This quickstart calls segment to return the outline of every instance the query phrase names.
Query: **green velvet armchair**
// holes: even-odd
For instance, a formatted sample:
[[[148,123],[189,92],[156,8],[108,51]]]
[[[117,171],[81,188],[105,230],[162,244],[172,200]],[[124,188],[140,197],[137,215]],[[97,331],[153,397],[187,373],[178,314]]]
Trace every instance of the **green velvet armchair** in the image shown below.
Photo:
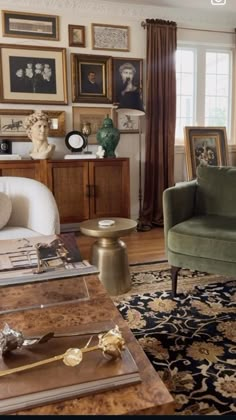
[[[164,227],[165,243],[167,258],[171,267],[172,283],[172,293],[174,297],[177,292],[177,285],[178,273],[181,268],[185,268],[212,273],[232,276],[236,274],[236,167],[199,166],[197,170],[197,179],[180,183],[173,187],[166,189],[163,194]]]

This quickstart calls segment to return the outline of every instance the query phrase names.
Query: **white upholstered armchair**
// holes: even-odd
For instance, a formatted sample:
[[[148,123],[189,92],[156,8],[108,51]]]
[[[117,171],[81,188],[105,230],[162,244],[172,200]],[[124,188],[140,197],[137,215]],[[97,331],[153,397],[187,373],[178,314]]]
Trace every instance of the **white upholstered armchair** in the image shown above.
[[[54,197],[52,193],[44,184],[32,179],[21,177],[4,176],[0,178],[0,193],[4,193],[0,199],[0,218],[6,218],[6,212],[9,212],[10,217],[5,226],[2,226],[0,230],[0,240],[37,236],[44,235],[51,235],[60,233],[60,224],[58,208]],[[9,209],[9,200],[10,204],[11,209]]]

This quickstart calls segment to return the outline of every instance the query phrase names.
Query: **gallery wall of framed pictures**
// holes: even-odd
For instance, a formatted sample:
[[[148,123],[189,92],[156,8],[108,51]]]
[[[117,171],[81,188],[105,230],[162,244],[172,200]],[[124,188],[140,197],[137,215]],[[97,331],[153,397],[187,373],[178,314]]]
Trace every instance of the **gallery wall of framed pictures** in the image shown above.
[[[120,99],[120,95],[124,95],[126,89],[138,90],[142,96],[143,72],[143,58],[125,57],[125,53],[131,53],[130,26],[115,24],[92,23],[86,26],[78,24],[68,23],[68,40],[63,47],[50,46],[42,41],[61,41],[60,26],[61,16],[21,11],[2,10],[2,38],[16,38],[14,43],[0,43],[0,103],[5,104],[7,109],[0,109],[0,138],[6,138],[10,140],[23,141],[28,140],[24,127],[24,118],[36,109],[15,109],[13,104],[32,104],[42,109],[50,105],[57,106],[61,105],[70,106],[63,110],[47,110],[52,124],[49,133],[50,137],[64,137],[69,128],[66,124],[66,114],[71,112],[71,119],[72,129],[79,129],[85,118],[90,120],[93,130],[91,137],[91,143],[96,144],[96,133],[97,127],[108,114],[121,133],[138,133],[138,119],[134,117],[129,118],[121,113],[118,115],[115,111]],[[89,47],[89,34],[92,54],[83,54],[81,49]],[[116,57],[111,54],[121,51],[124,56]],[[22,43],[17,43],[21,38],[25,38]],[[71,78],[71,86],[67,83]],[[101,54],[103,50],[107,55]],[[99,49],[98,53],[92,53]]]

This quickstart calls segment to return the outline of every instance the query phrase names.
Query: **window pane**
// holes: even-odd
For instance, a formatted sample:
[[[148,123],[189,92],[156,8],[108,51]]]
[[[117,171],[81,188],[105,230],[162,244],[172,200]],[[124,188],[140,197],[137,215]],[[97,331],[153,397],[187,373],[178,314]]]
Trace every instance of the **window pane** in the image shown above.
[[[207,74],[211,74],[216,72],[216,67],[217,63],[216,58],[216,53],[209,53],[209,51],[206,55],[206,72]]]
[[[229,53],[211,52],[206,52],[206,66],[205,89],[205,124],[214,126],[220,125],[229,126],[229,103],[230,97],[229,93],[230,79],[230,57]]]
[[[216,93],[217,82],[215,81],[217,80],[216,75],[210,74],[212,75],[206,75],[206,95],[215,95]]]
[[[229,90],[229,80],[228,76],[224,76],[221,75],[217,76],[217,87],[216,94],[220,96],[228,96]]]
[[[176,137],[183,139],[183,127],[186,125],[193,125],[194,89],[194,51],[186,49],[179,49],[177,52],[176,61],[176,65],[177,73],[176,71],[177,90],[176,119]]]
[[[228,76],[229,70],[229,58],[228,54],[223,54],[219,53],[218,55],[217,53],[217,73],[220,74],[227,74]]]

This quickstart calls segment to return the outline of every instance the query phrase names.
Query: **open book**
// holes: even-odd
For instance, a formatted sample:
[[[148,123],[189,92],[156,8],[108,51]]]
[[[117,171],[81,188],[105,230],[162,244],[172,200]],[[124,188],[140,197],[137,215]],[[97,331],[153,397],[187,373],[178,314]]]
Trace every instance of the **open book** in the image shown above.
[[[87,261],[83,259],[77,246],[74,233],[65,233],[65,234],[24,238],[9,240],[0,240],[0,286],[39,282],[68,277],[83,276],[89,274],[98,273],[98,269]]]
[[[87,260],[83,260],[77,245],[74,233],[66,233],[66,234],[9,240],[0,240],[0,314],[15,312],[36,308],[40,308],[90,299],[87,285],[84,276],[91,274],[99,273],[97,267],[90,264]],[[12,295],[10,286],[17,287],[15,294]]]

